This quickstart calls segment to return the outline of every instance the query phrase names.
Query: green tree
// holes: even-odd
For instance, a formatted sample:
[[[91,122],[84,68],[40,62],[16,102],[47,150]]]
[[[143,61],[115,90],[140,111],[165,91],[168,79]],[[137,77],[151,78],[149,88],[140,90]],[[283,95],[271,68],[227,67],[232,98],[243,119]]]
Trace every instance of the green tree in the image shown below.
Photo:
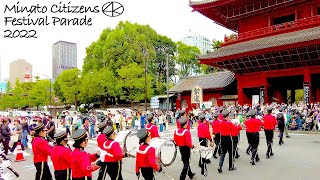
[[[126,65],[132,62],[136,62],[140,64],[144,63],[145,59],[148,60],[155,58],[155,53],[154,48],[152,42],[153,39],[156,39],[157,34],[150,26],[146,25],[133,24],[129,22],[124,22],[120,21],[116,28],[112,29],[105,29],[102,33],[97,41],[92,43],[86,50],[86,56],[84,60],[83,71],[84,74],[91,71],[95,69],[98,70],[101,68],[107,68],[113,72],[117,77],[117,70]]]
[[[55,83],[57,83],[54,87],[58,90],[59,90],[58,94],[60,94],[60,92],[65,100],[65,103],[72,104],[74,104],[77,108],[78,100],[79,102],[78,96],[80,92],[81,80],[80,74],[80,70],[78,68],[74,68],[74,69],[65,70],[60,74]]]
[[[222,44],[224,44],[224,42],[219,40],[214,40],[216,39],[212,40],[212,44],[210,45],[212,45],[212,49],[215,50],[221,48]]]
[[[101,100],[105,101],[105,104],[108,97],[112,97],[116,96],[118,91],[117,90],[115,84],[117,84],[117,82],[112,72],[105,68],[103,68],[99,70],[94,70],[83,75],[82,76],[82,84],[80,90],[80,96],[83,101],[84,102],[88,103],[94,101],[95,98],[99,98]]]
[[[26,103],[25,102],[24,94],[21,83],[20,82],[17,77],[15,85],[15,87],[12,92],[13,92],[12,100],[14,105],[14,108],[20,108],[24,107]]]
[[[220,71],[220,69],[216,67],[212,66],[204,65],[206,64],[202,64],[200,65],[202,74],[207,74],[214,73]]]
[[[178,75],[181,77],[186,77],[191,75],[194,73],[199,73],[200,69],[200,67],[197,57],[200,53],[200,51],[197,47],[193,46],[189,46],[181,42],[177,42],[177,57],[176,61],[179,66],[179,70]]]
[[[93,74],[95,70],[98,71],[101,69],[107,69],[114,75],[116,83],[121,80],[118,70],[123,68],[127,66],[132,63],[136,63],[140,65],[144,68],[144,72],[147,73],[151,72],[150,67],[156,58],[156,52],[154,47],[154,43],[158,40],[158,34],[150,26],[146,25],[140,25],[135,23],[125,22],[121,22],[113,29],[105,29],[102,33],[97,41],[92,43],[86,50],[86,56],[84,60],[83,71],[83,75],[86,76],[89,72]],[[122,87],[116,85],[117,89],[121,91],[116,91],[115,96],[121,98],[123,94]],[[106,92],[105,87],[100,86],[98,92]],[[141,93],[144,91],[136,93]],[[110,95],[113,93],[109,93]]]
[[[154,43],[154,45],[156,53],[156,58],[149,61],[148,69],[154,80],[153,84],[156,84],[156,87],[155,94],[162,94],[166,92],[166,73],[167,69],[166,64],[166,59],[167,53],[169,56],[169,81],[175,74],[176,76],[175,67],[174,53],[176,50],[176,44],[169,38],[165,36],[158,35],[157,39]]]
[[[48,80],[39,80],[35,82],[32,89],[28,94],[28,100],[30,101],[26,102],[31,106],[33,106],[37,107],[38,110],[40,106],[42,106],[49,105],[50,101],[50,81]]]
[[[144,99],[144,93],[140,93],[145,91],[144,90],[144,86],[145,88],[144,81],[144,68],[140,66],[136,63],[132,63],[118,70],[118,73],[120,77],[120,81],[118,82],[118,86],[122,88],[121,100],[122,99],[128,99],[133,105],[133,102],[138,102]],[[147,75],[147,82],[146,86],[147,90],[147,97],[150,98],[153,94],[153,90],[151,85],[152,77],[151,75]]]
[[[7,86],[4,94],[2,94],[0,105],[0,109],[2,109],[13,108],[14,104],[13,106],[13,99],[12,95],[13,96],[11,84],[9,81],[7,84]]]

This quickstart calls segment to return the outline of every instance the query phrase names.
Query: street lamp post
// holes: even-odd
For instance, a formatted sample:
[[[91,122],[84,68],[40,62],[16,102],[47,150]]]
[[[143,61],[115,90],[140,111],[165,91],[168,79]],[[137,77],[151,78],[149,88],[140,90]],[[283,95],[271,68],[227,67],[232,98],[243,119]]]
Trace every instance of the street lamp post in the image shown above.
[[[48,106],[50,110],[50,106],[52,105],[52,87],[51,89],[52,80],[48,75],[42,74],[38,74],[41,75],[46,76],[49,80],[50,81],[49,88],[50,96],[49,105]],[[50,113],[53,113],[50,111],[49,109]]]
[[[147,110],[147,61],[146,56],[147,54],[143,48],[142,50],[144,58],[144,74],[145,72],[144,77],[144,93],[145,107],[146,112]]]

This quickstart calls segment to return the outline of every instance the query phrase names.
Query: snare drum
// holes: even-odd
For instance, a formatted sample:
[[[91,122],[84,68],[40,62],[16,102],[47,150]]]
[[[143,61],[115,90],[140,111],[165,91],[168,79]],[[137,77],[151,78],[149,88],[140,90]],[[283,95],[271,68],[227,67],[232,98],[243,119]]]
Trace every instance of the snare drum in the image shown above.
[[[199,148],[201,158],[204,158],[208,160],[209,159],[213,156],[213,151],[215,150],[211,147],[207,147],[201,146]]]
[[[150,146],[155,148],[156,150],[156,156],[158,164],[159,164],[165,167],[168,166],[170,166],[174,161],[176,157],[177,152],[177,148],[175,144],[172,140],[170,140],[159,138],[154,138],[150,140],[149,144]]]
[[[115,141],[119,142],[124,151],[130,154],[137,149],[138,146],[139,148],[139,138],[137,136],[137,130],[127,130],[125,131],[120,131],[117,135]]]

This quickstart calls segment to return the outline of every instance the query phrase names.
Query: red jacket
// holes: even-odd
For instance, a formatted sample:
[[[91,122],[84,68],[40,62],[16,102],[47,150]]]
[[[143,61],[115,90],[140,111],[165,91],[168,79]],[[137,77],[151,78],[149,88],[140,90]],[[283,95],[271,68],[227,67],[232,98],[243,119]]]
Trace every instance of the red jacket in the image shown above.
[[[212,138],[209,130],[209,124],[210,123],[207,122],[199,124],[197,128],[198,132],[198,137],[201,138],[205,138],[209,140],[213,139]]]
[[[123,157],[124,159],[124,154],[120,146],[119,142],[112,140],[108,139],[103,145],[103,148],[101,148],[107,152],[107,154],[105,156],[105,162],[116,162],[122,160]]]
[[[77,148],[75,148],[72,153],[72,178],[77,178],[88,177],[92,177],[92,172],[98,169],[98,166],[92,165],[91,166],[91,162],[94,162],[96,159],[97,161],[97,156],[94,154],[90,154],[81,149]]]
[[[105,141],[106,143],[106,135],[102,133],[97,137],[97,144],[100,149],[103,149],[103,145]]]
[[[187,120],[187,129],[190,130],[191,126],[190,127],[190,122],[188,118],[186,118]],[[182,128],[179,122],[179,120],[177,120],[177,129],[178,129]]]
[[[140,170],[140,168],[146,167],[150,167],[154,169],[155,171],[159,171],[160,167],[160,166],[156,163],[155,148],[150,146],[147,144],[142,144],[144,145],[140,145],[138,151],[137,149],[136,158],[136,172],[137,174]]]
[[[146,128],[146,130],[150,133],[151,139],[157,137],[161,137],[159,135],[157,126],[152,124],[147,124],[145,128]]]
[[[175,142],[177,146],[188,146],[189,148],[193,148],[191,135],[189,130],[187,129],[179,128],[174,131],[174,142]]]
[[[221,121],[219,126],[220,128],[220,135],[223,136],[230,136],[232,131],[232,123],[224,119],[224,120]]]
[[[263,127],[263,122],[261,120],[254,118],[250,118],[250,119],[244,122],[244,123],[246,126],[246,131],[252,133],[259,132],[261,128],[262,125]]]
[[[263,117],[264,123],[264,129],[267,130],[274,130],[276,125],[277,125],[277,121],[275,117],[269,114],[268,114]]]
[[[56,145],[51,151],[51,158],[54,168],[54,170],[62,170],[71,169],[72,159],[72,153],[71,149],[68,148],[61,145]]]
[[[217,119],[213,121],[212,124],[212,130],[213,134],[217,134],[220,133],[220,123],[221,121]]]
[[[242,130],[242,126],[239,124],[240,125],[236,125],[232,123],[231,136],[236,136],[241,133],[239,132]]]
[[[34,163],[42,162],[46,162],[48,161],[48,157],[49,155],[50,157],[52,148],[50,147],[48,143],[44,138],[40,137],[35,137],[33,140],[32,145],[32,149],[34,156]]]

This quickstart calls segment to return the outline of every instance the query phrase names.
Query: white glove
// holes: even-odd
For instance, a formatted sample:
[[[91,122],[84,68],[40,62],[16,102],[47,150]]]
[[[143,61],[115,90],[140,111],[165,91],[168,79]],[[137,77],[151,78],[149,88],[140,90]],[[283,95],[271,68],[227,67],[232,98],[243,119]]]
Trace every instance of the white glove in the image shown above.
[[[11,166],[11,162],[8,160],[3,160],[0,166],[4,169],[10,166]]]
[[[54,142],[49,142],[49,146],[53,147],[54,146]]]
[[[9,180],[13,179],[13,176],[12,178],[10,173],[5,173],[7,174],[2,174],[1,177],[2,178],[5,180]]]
[[[4,152],[1,148],[0,150],[0,154],[4,153]]]
[[[105,157],[107,153],[106,151],[101,150],[100,155],[100,159],[103,163],[105,161]]]

